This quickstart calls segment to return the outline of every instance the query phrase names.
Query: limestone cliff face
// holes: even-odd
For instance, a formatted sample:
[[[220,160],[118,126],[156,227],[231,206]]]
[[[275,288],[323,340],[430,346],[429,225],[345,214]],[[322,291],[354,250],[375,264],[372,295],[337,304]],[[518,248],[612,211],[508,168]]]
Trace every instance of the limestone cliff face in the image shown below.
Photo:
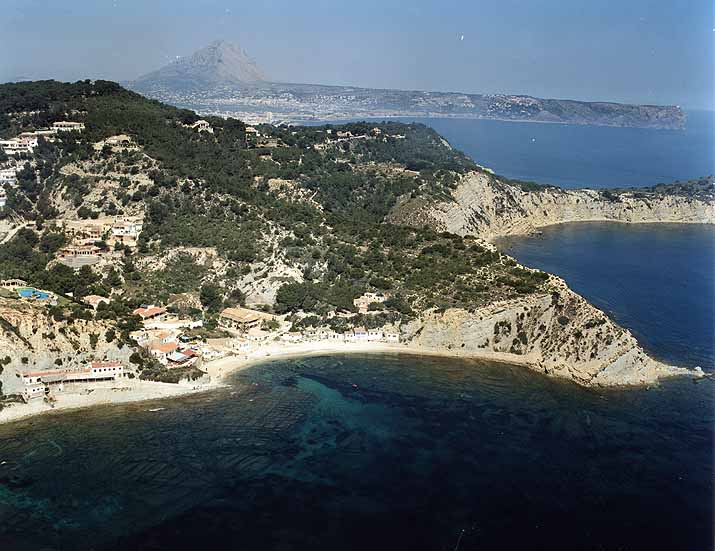
[[[561,279],[552,276],[548,284],[549,292],[489,305],[471,312],[454,308],[443,312],[429,312],[403,329],[403,336],[414,348],[441,351],[452,355],[482,357],[524,365],[551,376],[568,379],[585,386],[639,385],[652,383],[661,377],[687,373],[687,370],[665,365],[649,357],[640,347],[632,335],[567,287]]]
[[[417,226],[429,225],[438,229],[462,235],[471,234],[490,240],[502,236],[528,233],[537,228],[564,222],[591,221],[702,223],[715,223],[715,209],[712,201],[682,195],[664,194],[620,193],[609,198],[592,189],[568,190],[557,188],[547,188],[536,191],[526,191],[517,186],[500,181],[488,173],[473,172],[464,176],[453,193],[451,201],[428,201],[422,198],[404,201],[395,208],[390,216],[390,221]]]
[[[97,359],[126,360],[133,351],[129,346],[119,347],[116,339],[108,343],[105,336],[110,326],[107,322],[78,320],[71,323],[54,321],[43,307],[31,305],[18,300],[0,298],[0,363],[4,365],[0,378],[3,385],[3,394],[21,393],[20,379],[15,374],[22,371],[84,366],[87,362]],[[92,342],[96,336],[96,343]]]
[[[506,302],[496,303],[471,311],[453,309],[440,313],[428,312],[405,328],[404,337],[415,346],[466,356],[480,356],[522,364],[547,374],[572,380],[583,385],[630,385],[651,383],[662,377],[690,372],[684,369],[665,365],[649,357],[640,347],[634,337],[573,291],[559,278],[551,275],[546,292]],[[693,196],[639,191],[605,194],[592,190],[567,190],[552,188],[530,191],[502,181],[487,173],[475,172],[465,175],[453,191],[451,200],[408,199],[397,205],[390,215],[390,221],[420,227],[427,225],[436,229],[462,235],[471,234],[489,241],[501,236],[529,233],[540,227],[564,222],[589,221],[715,223],[714,201],[707,195]]]

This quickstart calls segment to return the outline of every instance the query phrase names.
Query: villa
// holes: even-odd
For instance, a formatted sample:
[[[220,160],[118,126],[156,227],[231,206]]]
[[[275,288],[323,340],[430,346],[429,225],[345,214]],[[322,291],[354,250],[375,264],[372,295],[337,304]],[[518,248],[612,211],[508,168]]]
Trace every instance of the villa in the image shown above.
[[[166,314],[166,308],[160,307],[153,305],[143,305],[143,306],[134,310],[132,314],[139,316],[142,320],[142,321],[163,319]]]
[[[358,310],[362,314],[366,314],[369,310],[369,305],[373,303],[384,303],[388,297],[382,294],[369,292],[366,292],[361,296],[353,300],[353,304]]]
[[[219,317],[219,323],[222,327],[230,329],[236,329],[245,332],[258,327],[265,321],[275,320],[276,316],[262,312],[241,307],[223,309]]]
[[[54,122],[51,129],[57,132],[72,131],[81,131],[85,129],[85,124],[80,122],[62,121]]]
[[[14,155],[24,153],[32,153],[34,149],[38,145],[38,141],[36,137],[18,137],[7,140],[0,140],[0,146],[7,155]]]
[[[17,168],[7,168],[5,169],[0,169],[0,184],[5,186],[10,185],[15,185],[17,182],[16,173],[17,175]]]
[[[199,120],[188,127],[196,130],[200,132],[206,132],[213,133],[213,130],[208,121],[203,120]]]
[[[85,244],[83,245],[71,245],[60,249],[58,257],[59,262],[75,269],[85,265],[92,265],[100,261],[103,253],[101,249],[95,245],[91,244]]]
[[[29,285],[24,280],[18,279],[9,279],[7,280],[0,280],[0,287],[5,288],[11,290],[15,290],[19,288],[26,287]]]

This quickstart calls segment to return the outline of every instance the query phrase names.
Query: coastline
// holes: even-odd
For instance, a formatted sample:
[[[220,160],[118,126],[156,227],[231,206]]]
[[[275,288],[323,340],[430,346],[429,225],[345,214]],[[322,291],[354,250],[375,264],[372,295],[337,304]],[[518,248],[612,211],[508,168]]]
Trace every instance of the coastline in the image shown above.
[[[464,353],[447,349],[439,349],[407,344],[366,342],[338,343],[326,341],[291,344],[276,342],[262,347],[247,355],[233,355],[211,361],[204,365],[210,377],[210,382],[201,384],[181,383],[177,384],[146,381],[135,379],[83,389],[75,393],[69,392],[58,397],[53,407],[45,402],[13,403],[0,410],[0,425],[50,413],[89,408],[102,405],[114,405],[167,399],[205,392],[226,386],[226,379],[231,375],[244,369],[276,359],[291,359],[325,355],[352,354],[376,354],[387,353],[420,356],[473,359],[526,368],[543,373],[534,363],[519,355],[500,352]],[[699,376],[695,371],[668,366],[672,370],[662,374],[665,378],[688,375]],[[608,387],[634,388],[648,385],[623,384],[619,385],[613,384]]]
[[[558,226],[570,224],[603,224],[601,223],[628,225],[655,225],[664,226],[671,225],[675,226],[680,225],[686,225],[690,226],[694,225],[711,226],[715,226],[715,221],[697,221],[689,220],[673,221],[651,220],[621,220],[610,218],[592,218],[588,219],[570,219],[551,223],[536,225],[526,228],[490,236],[485,241],[496,246],[500,240],[512,238],[527,237],[540,234],[542,230]],[[583,188],[574,191],[579,191],[589,189]]]

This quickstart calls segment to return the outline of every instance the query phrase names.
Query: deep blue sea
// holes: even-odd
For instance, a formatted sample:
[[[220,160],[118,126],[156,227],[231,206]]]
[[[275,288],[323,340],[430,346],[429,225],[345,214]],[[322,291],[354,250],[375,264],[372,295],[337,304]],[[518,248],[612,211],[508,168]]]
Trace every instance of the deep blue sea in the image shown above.
[[[350,550],[479,551],[496,549],[603,550],[713,550],[714,380],[673,379],[649,390],[588,390],[517,367],[476,361],[381,354],[273,361],[237,373],[227,388],[187,398],[49,415],[0,426],[0,550],[43,550]],[[562,275],[570,285],[635,333],[652,354],[677,364],[713,366],[713,229],[699,226],[635,226],[582,224],[548,228],[542,235],[499,244],[526,263]],[[712,134],[700,133],[692,122],[687,132],[579,127],[487,121],[428,121],[455,145],[505,176],[565,185],[640,185],[712,174]]]
[[[715,226],[678,224],[627,224],[590,222],[558,225],[545,228],[537,235],[504,239],[498,242],[500,249],[516,258],[525,265],[536,267],[563,277],[571,287],[632,332],[651,354],[672,364],[691,367],[699,366],[707,370],[715,370]]]
[[[714,113],[709,111],[689,111],[685,130],[663,130],[510,122],[486,120],[431,119],[409,119],[431,126],[446,138],[452,145],[468,154],[478,163],[506,177],[568,187],[634,187],[685,180],[715,174]]]
[[[227,389],[170,401],[106,407],[51,415],[0,427],[0,549],[197,550],[410,550],[479,551],[496,549],[603,550],[707,550],[713,548],[713,381],[674,380],[650,390],[591,391],[516,367],[479,362],[381,354],[275,361],[238,372]]]

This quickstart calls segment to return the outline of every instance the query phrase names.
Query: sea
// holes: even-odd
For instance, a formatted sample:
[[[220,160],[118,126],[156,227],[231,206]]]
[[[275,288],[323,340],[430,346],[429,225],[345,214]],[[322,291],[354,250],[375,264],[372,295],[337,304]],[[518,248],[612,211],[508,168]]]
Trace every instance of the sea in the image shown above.
[[[713,549],[715,381],[684,377],[641,389],[586,389],[514,366],[480,361],[390,354],[364,354],[267,361],[235,374],[224,389],[176,399],[55,413],[0,426],[0,550],[238,549],[247,550],[416,550],[565,549],[608,550]],[[713,229],[707,226],[665,225],[570,224],[545,229],[541,234],[498,244],[523,262],[562,275],[571,286],[635,334],[651,354],[672,363],[713,369]],[[430,120],[431,125],[482,164],[510,177],[576,187],[636,186],[712,174],[712,131],[700,133],[691,113],[686,131],[662,131],[480,121]]]
[[[715,174],[715,154],[714,111],[688,111],[685,130],[663,130],[541,123],[427,118],[398,119],[407,122],[421,122],[433,128],[447,139],[452,146],[468,154],[478,163],[508,178],[572,188],[588,187],[593,188],[639,187],[692,179]]]
[[[575,290],[621,325],[629,329],[651,355],[670,364],[693,368],[698,366],[707,371],[715,371],[715,227],[711,225],[687,224],[633,224],[588,222],[562,224],[544,228],[536,235],[500,239],[496,244],[500,249],[526,265],[559,275]]]

